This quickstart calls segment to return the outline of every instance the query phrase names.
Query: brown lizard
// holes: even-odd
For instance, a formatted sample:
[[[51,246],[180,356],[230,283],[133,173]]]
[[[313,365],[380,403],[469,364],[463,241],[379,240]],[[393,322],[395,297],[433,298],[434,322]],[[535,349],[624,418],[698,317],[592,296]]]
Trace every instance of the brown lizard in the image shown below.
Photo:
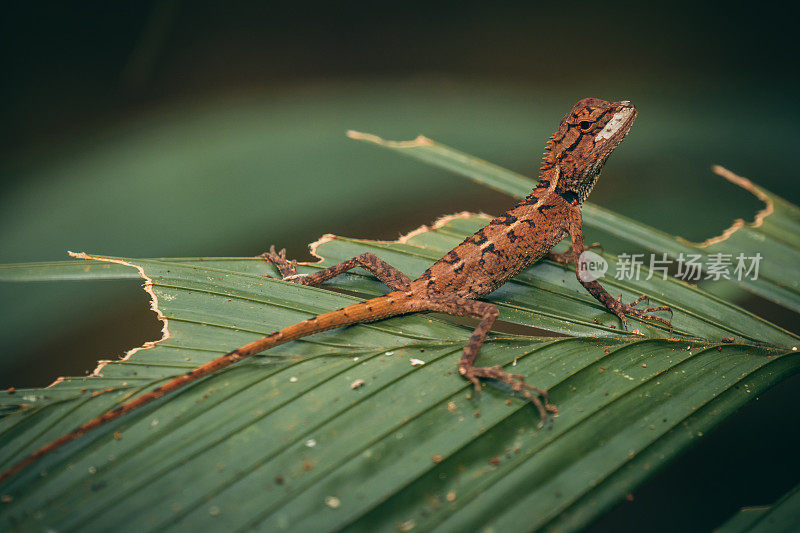
[[[649,313],[672,310],[666,306],[643,309],[634,307],[647,297],[642,296],[630,304],[614,298],[595,280],[580,275],[580,255],[584,250],[581,207],[592,189],[607,158],[629,131],[638,112],[629,101],[613,102],[588,98],[578,101],[561,122],[558,130],[547,143],[537,187],[522,202],[466,239],[414,280],[369,252],[312,274],[297,274],[295,261],[287,261],[284,251],[276,252],[274,247],[261,256],[276,266],[286,282],[316,286],[355,267],[365,268],[393,290],[389,294],[320,315],[287,327],[234,350],[109,411],[34,452],[1,474],[0,482],[44,456],[86,433],[190,383],[245,358],[286,342],[334,328],[417,312],[437,312],[479,319],[458,364],[458,372],[480,392],[480,379],[487,378],[504,382],[531,401],[537,408],[542,422],[558,409],[549,403],[546,391],[525,383],[523,376],[506,372],[500,366],[477,367],[474,363],[486,336],[498,316],[497,306],[477,299],[490,293],[527,266],[545,257],[564,263],[575,263],[578,280],[596,299],[621,319],[623,327],[627,327],[626,315],[657,321],[672,327],[669,321]],[[572,244],[567,252],[555,255],[550,250],[569,233]]]

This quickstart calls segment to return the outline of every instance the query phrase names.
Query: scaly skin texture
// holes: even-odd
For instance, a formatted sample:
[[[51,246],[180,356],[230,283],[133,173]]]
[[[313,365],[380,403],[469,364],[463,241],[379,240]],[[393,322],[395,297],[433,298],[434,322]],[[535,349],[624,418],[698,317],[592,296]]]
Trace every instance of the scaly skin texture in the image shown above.
[[[630,102],[609,102],[588,97],[575,103],[547,144],[538,185],[527,198],[458,245],[414,281],[373,254],[367,253],[310,275],[297,275],[295,263],[273,248],[262,256],[277,266],[285,281],[306,285],[318,285],[352,268],[364,267],[393,290],[389,294],[305,320],[238,348],[96,418],[38,450],[0,475],[0,482],[65,444],[98,427],[211,373],[270,348],[305,336],[335,328],[415,312],[437,312],[480,319],[458,364],[459,373],[474,384],[476,392],[480,393],[480,379],[489,378],[504,382],[535,404],[543,423],[549,413],[556,414],[557,408],[547,402],[547,392],[525,383],[523,376],[504,372],[501,367],[476,367],[474,363],[486,336],[498,315],[496,306],[475,299],[488,294],[527,266],[547,256],[562,263],[576,263],[576,276],[579,272],[578,257],[585,250],[581,228],[581,206],[592,189],[607,158],[629,131],[637,114]],[[668,320],[649,314],[656,311],[672,311],[666,306],[641,309],[635,307],[645,296],[627,305],[612,297],[597,281],[585,281],[578,275],[579,282],[627,326],[626,314],[671,325]],[[551,254],[550,250],[569,233],[572,243],[566,254]]]

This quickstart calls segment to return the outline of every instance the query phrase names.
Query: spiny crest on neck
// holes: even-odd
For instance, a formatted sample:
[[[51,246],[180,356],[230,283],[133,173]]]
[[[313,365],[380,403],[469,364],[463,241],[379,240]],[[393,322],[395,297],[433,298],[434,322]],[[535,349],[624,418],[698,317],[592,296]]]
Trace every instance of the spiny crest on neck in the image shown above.
[[[636,108],[628,101],[612,102],[594,98],[586,98],[577,102],[562,120],[557,131],[549,139],[545,150],[538,189],[549,187],[553,179],[558,179],[557,192],[563,196],[573,197],[580,203],[585,201],[592,189],[606,160],[630,130],[637,114]]]

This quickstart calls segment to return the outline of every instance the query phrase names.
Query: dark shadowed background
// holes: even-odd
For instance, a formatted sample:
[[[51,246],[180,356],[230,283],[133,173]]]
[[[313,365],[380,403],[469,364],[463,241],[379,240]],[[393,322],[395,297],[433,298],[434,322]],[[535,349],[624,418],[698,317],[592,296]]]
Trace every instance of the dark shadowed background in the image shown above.
[[[750,220],[760,203],[709,172],[710,164],[719,163],[796,203],[800,198],[796,169],[800,166],[800,132],[796,96],[798,44],[794,16],[780,5],[672,2],[665,10],[651,3],[569,2],[490,4],[466,2],[374,3],[172,2],[111,2],[37,3],[4,6],[0,28],[3,80],[0,90],[0,263],[65,259],[66,250],[135,257],[170,256],[255,255],[274,243],[299,259],[307,259],[306,244],[326,232],[389,240],[445,214],[463,210],[497,213],[513,203],[511,199],[430,168],[346,139],[344,132],[351,127],[399,140],[420,134],[529,175],[535,175],[546,138],[575,100],[588,96],[633,101],[641,113],[631,135],[610,161],[591,201],[673,233],[699,241],[719,232],[738,216]],[[596,531],[638,528],[709,530],[741,506],[769,503],[798,481],[799,416],[785,404],[798,402],[796,378],[752,403],[597,523]],[[60,375],[83,375],[101,358],[110,358],[160,334],[139,282],[65,283],[0,284],[0,386],[42,386]],[[738,303],[796,332],[798,317],[752,297]],[[760,479],[740,479],[737,466],[754,460],[765,464]]]

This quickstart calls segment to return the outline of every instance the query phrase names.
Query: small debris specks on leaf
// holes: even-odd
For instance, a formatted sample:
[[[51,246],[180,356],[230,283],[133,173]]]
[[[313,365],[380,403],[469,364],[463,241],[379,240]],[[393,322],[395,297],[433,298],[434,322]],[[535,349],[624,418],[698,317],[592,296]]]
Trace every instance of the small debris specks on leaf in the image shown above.
[[[209,514],[212,516],[216,516],[220,514],[220,510],[217,506],[213,506],[209,508]]]
[[[279,475],[275,478],[275,483],[280,485],[284,483],[284,479],[283,476]]]
[[[337,497],[333,496],[327,496],[325,499],[325,504],[329,507],[333,509],[335,509],[339,507],[341,503],[339,499]]]
[[[307,471],[309,471],[313,469],[313,465],[308,461],[304,461],[302,465],[303,469]]]
[[[113,434],[113,438],[116,440],[121,440],[122,438],[122,433],[120,432],[116,432]]]
[[[416,523],[413,519],[400,523],[398,526],[398,530],[402,532],[405,532],[410,531],[414,529],[416,525]]]
[[[501,463],[501,459],[498,457],[492,457],[489,461],[489,463],[495,466],[499,465]]]

